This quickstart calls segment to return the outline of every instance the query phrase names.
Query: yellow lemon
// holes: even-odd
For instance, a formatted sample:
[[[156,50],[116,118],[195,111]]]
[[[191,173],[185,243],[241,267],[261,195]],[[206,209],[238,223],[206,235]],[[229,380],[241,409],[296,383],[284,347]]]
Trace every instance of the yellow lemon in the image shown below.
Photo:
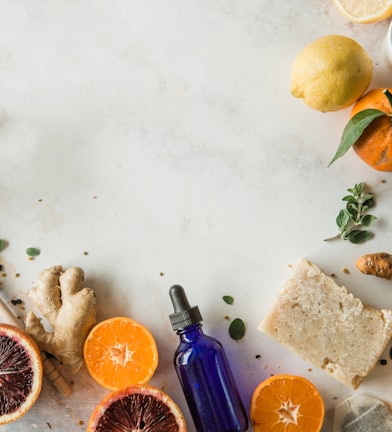
[[[365,24],[369,23],[373,23],[384,20],[392,16],[392,1],[390,0],[334,0],[335,5],[342,15],[352,22]]]
[[[371,81],[373,70],[372,60],[365,49],[353,39],[339,35],[328,35],[314,41],[302,49],[293,62],[291,73],[291,85],[290,89],[293,96],[303,99],[305,103],[314,109],[323,112],[337,111],[354,104],[367,89]]]

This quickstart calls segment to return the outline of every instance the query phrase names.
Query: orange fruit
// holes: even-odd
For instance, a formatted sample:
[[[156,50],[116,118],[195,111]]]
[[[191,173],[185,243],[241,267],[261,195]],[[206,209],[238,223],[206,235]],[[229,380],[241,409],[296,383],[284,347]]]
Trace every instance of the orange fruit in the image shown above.
[[[43,373],[43,368],[41,356],[38,346],[30,336],[19,328],[6,324],[0,324],[0,425],[10,423],[18,419],[25,414],[35,403],[40,393],[42,387]]]
[[[147,383],[154,374],[158,364],[158,349],[154,338],[146,327],[128,317],[113,317],[99,323],[89,332],[84,344],[84,357],[87,368],[91,376],[101,385],[111,390],[115,390],[132,385]]]
[[[319,432],[323,424],[325,410],[322,398],[315,386],[309,381],[303,377],[283,374],[272,376],[259,384],[254,391],[251,401],[250,412],[250,417],[255,432]]]
[[[353,146],[354,151],[364,162],[376,170],[383,171],[392,171],[392,128],[391,117],[386,115],[375,119],[367,126],[361,135]],[[363,110],[368,109],[376,109],[384,112],[389,115],[392,115],[392,106],[384,92],[384,88],[376,88],[364,94],[356,103],[353,107],[351,113],[351,117]],[[387,90],[392,93],[392,87]]]
[[[151,385],[137,385],[114,391],[106,396],[102,400],[95,408],[88,422],[87,432],[116,432],[120,431],[177,432],[186,432],[187,429],[183,414],[177,405],[165,392]]]

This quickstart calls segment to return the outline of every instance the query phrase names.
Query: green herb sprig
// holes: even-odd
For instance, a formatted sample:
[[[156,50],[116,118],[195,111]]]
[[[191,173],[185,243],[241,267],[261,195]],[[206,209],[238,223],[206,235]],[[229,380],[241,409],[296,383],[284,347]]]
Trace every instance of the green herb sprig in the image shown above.
[[[351,193],[343,197],[342,200],[346,202],[345,208],[341,209],[336,219],[336,223],[338,227],[338,234],[335,236],[324,240],[326,241],[340,238],[355,244],[360,244],[365,242],[373,237],[373,233],[363,228],[368,227],[377,219],[377,217],[366,212],[375,206],[374,194],[365,190],[365,184],[362,182],[354,185],[356,186],[346,190]]]

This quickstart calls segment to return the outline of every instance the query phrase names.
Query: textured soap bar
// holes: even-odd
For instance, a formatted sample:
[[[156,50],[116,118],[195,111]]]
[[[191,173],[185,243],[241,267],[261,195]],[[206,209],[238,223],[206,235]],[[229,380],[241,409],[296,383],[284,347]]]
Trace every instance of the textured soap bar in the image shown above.
[[[333,432],[392,432],[392,416],[388,408],[384,402],[378,399],[365,395],[359,394],[347,400],[335,408]]]
[[[292,275],[286,283],[276,302],[260,325],[259,329],[293,351],[305,360],[322,369],[346,385],[356,388],[375,366],[379,357],[386,347],[392,335],[392,310],[380,310],[364,304],[344,287],[339,285],[330,277],[326,275],[315,265],[302,258],[293,269]]]

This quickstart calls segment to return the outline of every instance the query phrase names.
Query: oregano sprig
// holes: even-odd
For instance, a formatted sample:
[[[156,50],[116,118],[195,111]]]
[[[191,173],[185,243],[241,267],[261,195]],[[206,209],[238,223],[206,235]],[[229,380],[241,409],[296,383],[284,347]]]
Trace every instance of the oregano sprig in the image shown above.
[[[340,238],[342,239],[350,241],[351,243],[358,244],[365,242],[373,237],[373,233],[364,228],[368,227],[378,218],[375,216],[367,213],[367,211],[375,206],[374,194],[365,190],[365,184],[362,182],[354,185],[356,186],[346,190],[351,193],[343,197],[342,200],[346,202],[345,208],[341,209],[336,219],[336,223],[338,227],[338,234],[335,236],[324,240],[327,241]]]

